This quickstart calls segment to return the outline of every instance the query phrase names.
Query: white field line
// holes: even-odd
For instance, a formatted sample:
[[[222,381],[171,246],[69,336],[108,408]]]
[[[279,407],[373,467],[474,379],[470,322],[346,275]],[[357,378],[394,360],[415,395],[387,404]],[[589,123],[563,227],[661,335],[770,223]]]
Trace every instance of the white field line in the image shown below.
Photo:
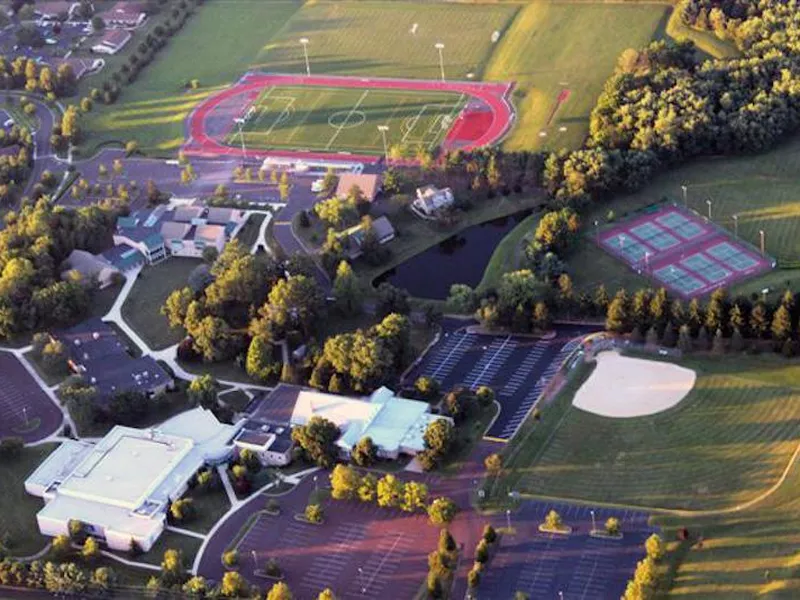
[[[438,374],[444,365],[448,362],[450,358],[457,349],[461,346],[465,339],[469,339],[469,335],[464,334],[459,340],[454,347],[450,350],[446,356],[440,363],[436,370],[432,373],[430,377],[434,379]]]
[[[473,385],[480,385],[479,383],[481,379],[484,375],[488,369],[494,362],[499,355],[511,339],[511,336],[509,335],[491,357],[479,375],[475,379],[473,382]]]
[[[448,116],[449,125],[448,129],[444,131],[444,134],[440,136],[436,136],[429,145],[429,149],[432,149],[441,143],[442,140],[449,130],[452,125],[454,121],[454,114],[460,113],[466,104],[462,104],[465,95],[461,93],[458,100],[454,104]]]
[[[403,136],[400,143],[405,144],[410,133],[416,127],[417,123],[428,106],[427,104],[421,107],[418,113],[413,119],[407,130]]]
[[[264,101],[268,98],[275,89],[275,86],[270,86],[270,88],[262,95],[257,98],[253,105],[257,108],[258,114],[253,123],[254,128],[258,125],[263,117],[266,113],[265,107],[263,105]]]
[[[401,97],[400,101],[395,105],[392,111],[388,117],[384,119],[384,123],[391,123],[395,115],[406,103],[408,97]],[[373,137],[371,141],[371,147],[378,147],[382,148],[382,141],[380,132],[376,129],[377,133]],[[391,140],[389,136],[391,135],[391,129],[387,137],[387,144],[391,144]]]
[[[367,591],[372,584],[375,578],[381,571],[383,566],[387,559],[391,556],[400,540],[403,538],[403,534],[398,533],[395,541],[389,551],[385,553],[378,566],[373,573],[370,579],[364,587]]]
[[[276,116],[268,130],[262,134],[265,141],[267,140],[275,127],[279,124],[283,122],[285,116],[289,114],[289,110],[293,108],[296,98],[291,96],[277,96],[271,99],[280,100],[285,100],[287,103],[279,115]]]
[[[329,140],[325,148],[327,150],[329,150],[333,143],[344,128],[354,113],[362,103],[369,93],[371,91],[367,89],[363,93],[357,102],[350,110],[343,122],[338,127],[332,136]]]

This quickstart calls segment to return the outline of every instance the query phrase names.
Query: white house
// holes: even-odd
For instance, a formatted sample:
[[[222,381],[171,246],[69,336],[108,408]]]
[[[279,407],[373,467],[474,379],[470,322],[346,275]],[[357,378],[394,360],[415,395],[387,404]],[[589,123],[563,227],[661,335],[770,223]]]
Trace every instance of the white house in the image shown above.
[[[426,216],[434,216],[442,210],[448,208],[454,204],[454,198],[451,188],[445,188],[439,189],[432,185],[428,185],[421,188],[417,188],[416,193],[417,196],[412,203],[413,207]]]
[[[168,504],[184,495],[190,481],[201,467],[223,463],[233,455],[233,440],[241,425],[222,425],[210,411],[199,407],[172,418],[156,429],[140,429],[116,426],[97,444],[71,440],[63,442],[25,481],[26,493],[45,499],[45,506],[36,516],[41,534],[51,536],[69,533],[69,521],[81,521],[89,534],[105,542],[110,549],[127,551],[133,541],[145,551],[150,549],[164,530]]]

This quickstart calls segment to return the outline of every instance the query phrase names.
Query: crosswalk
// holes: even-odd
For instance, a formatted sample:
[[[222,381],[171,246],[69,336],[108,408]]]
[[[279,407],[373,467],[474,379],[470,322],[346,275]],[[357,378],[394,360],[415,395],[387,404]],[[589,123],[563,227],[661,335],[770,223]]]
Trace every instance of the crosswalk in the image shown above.
[[[516,347],[516,343],[512,341],[511,335],[504,338],[494,340],[476,363],[468,374],[463,382],[469,388],[474,389],[484,385],[489,385],[508,359]]]

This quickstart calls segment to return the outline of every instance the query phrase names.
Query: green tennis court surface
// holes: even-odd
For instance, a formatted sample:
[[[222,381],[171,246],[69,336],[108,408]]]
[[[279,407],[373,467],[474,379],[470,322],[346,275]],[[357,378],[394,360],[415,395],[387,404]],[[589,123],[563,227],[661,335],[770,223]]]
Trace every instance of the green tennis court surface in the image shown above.
[[[421,147],[432,149],[441,143],[467,100],[465,96],[454,93],[380,89],[274,86],[266,88],[246,112],[241,134],[247,147],[258,149],[291,149],[325,151],[345,151],[379,154],[384,152],[382,134],[377,126],[386,126],[387,147],[400,147],[406,150]],[[240,131],[236,126],[227,137],[226,143],[237,146],[240,142]]]

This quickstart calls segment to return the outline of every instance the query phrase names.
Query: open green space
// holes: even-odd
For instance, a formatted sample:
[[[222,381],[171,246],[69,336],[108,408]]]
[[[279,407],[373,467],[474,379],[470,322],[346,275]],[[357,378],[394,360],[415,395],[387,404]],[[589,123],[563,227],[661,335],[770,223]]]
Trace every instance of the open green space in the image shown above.
[[[251,402],[251,397],[242,390],[238,389],[233,390],[219,395],[219,400],[236,412],[242,411]]]
[[[452,93],[400,90],[386,90],[297,86],[273,86],[264,90],[252,106],[252,115],[243,127],[243,136],[247,146],[254,148],[305,149],[328,151],[348,151],[378,154],[384,153],[382,134],[376,127],[385,125],[389,128],[386,134],[388,146],[436,148],[443,138],[467,100],[463,95]],[[239,144],[239,133],[236,129],[227,140],[230,145]]]
[[[11,554],[15,556],[28,556],[41,550],[49,539],[40,535],[35,515],[43,506],[43,501],[39,498],[26,494],[24,487],[24,481],[55,448],[57,444],[44,444],[39,446],[23,448],[19,457],[6,459],[0,462],[0,481],[2,481],[2,493],[0,493],[0,535],[8,535],[8,544]]]
[[[213,488],[206,490],[191,490],[185,496],[191,498],[196,512],[196,518],[185,525],[181,525],[183,528],[204,534],[209,532],[216,523],[231,507],[229,500],[220,481]]]
[[[485,80],[516,81],[515,103],[518,113],[516,126],[503,145],[509,150],[577,148],[581,145],[588,131],[589,116],[606,81],[613,71],[622,50],[643,46],[656,37],[672,8],[662,4],[555,2],[532,2],[521,8],[515,20],[498,44],[484,73]],[[563,90],[569,90],[569,97],[559,105],[558,99]]]
[[[497,493],[512,489],[525,493],[600,502],[627,504],[650,508],[704,510],[728,508],[757,497],[778,480],[800,442],[800,430],[796,427],[800,416],[800,365],[774,356],[687,357],[680,364],[697,372],[695,388],[674,408],[650,416],[620,419],[602,417],[572,407],[572,397],[583,379],[589,375],[589,364],[542,414],[542,422],[534,425],[530,436],[521,433],[507,450],[511,472],[494,486]]]
[[[591,290],[602,282],[611,290],[621,287],[632,289],[651,284],[631,271],[626,265],[597,248],[593,238],[594,220],[605,223],[607,211],[613,211],[618,219],[629,212],[653,203],[665,197],[677,202],[683,202],[681,185],[686,185],[688,206],[703,215],[709,214],[706,200],[711,199],[712,220],[735,233],[734,215],[738,215],[738,236],[757,247],[760,242],[759,231],[764,231],[766,252],[777,259],[780,265],[797,266],[800,255],[800,138],[795,138],[775,149],[761,155],[699,160],[663,174],[639,192],[600,203],[582,217],[586,234],[569,258],[569,269],[576,290]],[[731,289],[733,293],[759,293],[767,286],[780,294],[788,280],[791,286],[800,282],[800,270],[779,269],[771,273],[744,282]]]
[[[287,24],[263,49],[258,58],[257,67],[275,72],[297,73],[305,70],[303,49],[298,40],[304,37],[309,39],[308,50],[312,73],[322,73],[382,77],[402,76],[425,79],[440,78],[438,55],[434,45],[442,42],[446,76],[451,79],[466,79],[470,72],[478,79],[492,51],[491,37],[494,31],[504,31],[520,7],[510,4],[389,1],[358,0],[308,2],[288,20]]]
[[[152,350],[159,350],[180,342],[183,337],[183,330],[170,328],[168,321],[160,312],[161,307],[171,292],[187,285],[188,277],[192,270],[203,262],[197,259],[179,257],[166,260],[160,264],[148,267],[141,272],[122,307],[122,315],[125,320],[148,345]]]
[[[260,229],[266,215],[259,213],[252,213],[249,217],[236,236],[236,238],[243,247],[250,248],[256,243]]]
[[[35,351],[31,350],[23,354],[25,360],[32,366],[37,373],[48,386],[55,386],[65,379],[70,373],[66,360],[60,367],[55,367],[51,369],[46,368],[44,364],[39,361]]]
[[[184,122],[189,113],[203,99],[236,81],[244,73],[253,67],[253,61],[269,42],[270,38],[283,27],[289,17],[297,11],[302,3],[291,0],[225,0],[204,3],[186,25],[141,73],[134,84],[126,87],[117,103],[107,106],[97,104],[92,112],[85,115],[84,122],[87,135],[94,148],[108,141],[138,140],[142,150],[164,155],[177,150],[184,140]],[[183,84],[189,79],[199,79],[200,89],[186,91]],[[102,74],[88,79],[96,87],[102,80]],[[116,57],[106,57],[107,62]],[[135,51],[136,42],[131,45]]]

